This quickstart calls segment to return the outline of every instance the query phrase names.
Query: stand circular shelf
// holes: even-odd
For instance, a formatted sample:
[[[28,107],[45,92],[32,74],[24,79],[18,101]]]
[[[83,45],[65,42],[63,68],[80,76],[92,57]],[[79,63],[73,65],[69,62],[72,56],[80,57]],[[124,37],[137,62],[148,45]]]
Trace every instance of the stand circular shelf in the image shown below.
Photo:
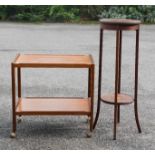
[[[117,97],[117,104],[120,105],[125,105],[130,104],[134,102],[134,99],[130,96],[126,94],[118,94]],[[104,103],[115,105],[115,94],[113,93],[109,94],[107,94],[101,97],[101,101],[106,102]]]

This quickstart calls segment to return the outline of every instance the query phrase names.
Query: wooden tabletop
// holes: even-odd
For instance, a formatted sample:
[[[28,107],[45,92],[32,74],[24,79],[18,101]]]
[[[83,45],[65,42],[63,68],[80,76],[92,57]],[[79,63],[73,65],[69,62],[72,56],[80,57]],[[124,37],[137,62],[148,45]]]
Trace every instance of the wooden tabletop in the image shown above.
[[[141,24],[141,21],[139,20],[127,19],[123,19],[113,18],[115,19],[109,18],[110,19],[106,18],[104,19],[102,19],[100,20],[101,24],[111,24],[118,25],[116,24],[121,25],[136,25],[139,24],[137,25]]]
[[[18,55],[14,61],[13,64],[14,65],[17,67],[63,67],[61,68],[70,67],[88,67],[92,65],[93,65],[93,60],[91,56],[92,55],[63,55],[45,54],[20,54],[22,55]]]

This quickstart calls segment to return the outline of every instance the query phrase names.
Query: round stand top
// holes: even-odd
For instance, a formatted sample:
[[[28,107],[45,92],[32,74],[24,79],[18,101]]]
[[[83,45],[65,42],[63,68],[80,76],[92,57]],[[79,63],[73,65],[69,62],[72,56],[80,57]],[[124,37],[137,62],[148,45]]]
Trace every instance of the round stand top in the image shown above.
[[[140,20],[126,19],[120,19],[116,18],[114,19],[108,18],[110,19],[106,18],[105,19],[101,19],[100,22],[104,24],[112,24],[125,25],[134,25],[141,24],[141,21]]]
[[[101,26],[102,29],[111,30],[138,30],[141,23],[141,22],[140,20],[126,19],[120,19],[116,18],[114,19],[108,18],[110,19],[102,19],[100,20]]]

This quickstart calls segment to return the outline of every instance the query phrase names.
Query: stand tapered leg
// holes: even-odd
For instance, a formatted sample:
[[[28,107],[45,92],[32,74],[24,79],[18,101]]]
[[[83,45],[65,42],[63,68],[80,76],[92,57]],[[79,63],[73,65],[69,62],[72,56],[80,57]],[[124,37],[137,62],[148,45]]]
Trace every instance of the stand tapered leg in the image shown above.
[[[121,71],[122,57],[122,32],[120,29],[119,33],[118,44],[119,44],[118,49],[119,47],[119,72],[118,85],[118,94],[122,93],[121,92]],[[117,123],[121,122],[120,121],[120,105],[118,105],[118,110],[117,119]]]
[[[137,105],[138,102],[137,97],[138,99],[137,95],[138,97],[138,71],[139,57],[139,30],[136,30],[136,49],[135,64],[135,101],[134,106],[135,118],[137,126],[139,133],[141,133],[141,127],[139,122],[138,111],[138,103]]]
[[[117,123],[120,123],[120,105],[118,105],[117,110],[117,114],[118,112],[117,117]]]
[[[114,132],[113,139],[116,140],[116,129],[117,131],[116,127],[117,129],[118,114],[118,105],[117,100],[118,90],[119,86],[118,88],[119,76],[119,55],[120,51],[119,53],[120,41],[119,43],[120,39],[120,31],[117,31],[116,34],[116,55],[115,70],[115,98],[114,113]]]
[[[118,106],[116,104],[114,107],[114,131],[113,140],[116,140],[116,136],[117,128],[117,117],[118,111],[117,110]]]
[[[100,108],[101,104],[100,105],[101,93],[101,89],[102,79],[101,81],[102,77],[102,58],[103,44],[103,31],[104,30],[100,29],[100,46],[99,61],[99,68],[98,83],[98,93],[97,106],[97,110],[94,123],[93,125],[93,129],[95,129],[99,116],[100,112]]]

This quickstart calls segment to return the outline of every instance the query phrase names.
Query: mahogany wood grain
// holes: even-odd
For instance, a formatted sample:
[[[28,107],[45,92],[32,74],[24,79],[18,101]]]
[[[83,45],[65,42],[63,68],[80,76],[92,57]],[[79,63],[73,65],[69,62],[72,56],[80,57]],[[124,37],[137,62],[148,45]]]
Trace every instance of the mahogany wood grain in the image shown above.
[[[120,121],[120,105],[126,105],[134,102],[135,119],[136,119],[137,126],[139,133],[141,133],[141,129],[139,121],[138,112],[138,74],[139,54],[139,32],[141,21],[137,20],[129,19],[119,19],[115,18],[117,19],[101,19],[100,22],[100,34],[99,53],[99,64],[98,83],[98,96],[97,101],[98,99],[97,110],[96,115],[93,127],[94,128],[96,127],[100,112],[101,102],[102,101],[105,103],[112,104],[114,107],[114,122],[113,139],[116,140],[116,131],[117,125]],[[122,55],[122,35],[123,31],[134,31],[136,32],[136,36],[135,65],[135,82],[134,93],[134,97],[124,94],[121,91],[121,73],[122,61],[121,63]],[[103,53],[103,35],[105,30],[111,30],[116,32],[116,50],[115,55],[116,53],[115,72],[115,89],[113,94],[109,94],[105,96],[101,97],[102,89],[102,69],[103,63],[102,65]]]
[[[125,105],[130,104],[134,102],[134,100],[131,96],[124,94],[117,94],[117,104],[120,105]],[[101,97],[101,100],[106,103],[109,104],[115,105],[115,93],[111,94],[105,95]]]
[[[89,115],[90,113],[90,98],[83,99],[77,98],[20,98],[18,101],[18,105],[16,109],[16,114],[29,115]]]
[[[121,25],[126,25],[124,26],[130,25],[134,25],[141,24],[141,21],[140,20],[128,19],[114,18],[104,18],[100,20],[100,22],[106,24]]]
[[[107,30],[129,30],[127,31],[132,30],[138,30],[141,22],[142,21],[130,19],[101,19],[100,21],[100,25],[102,29]]]
[[[22,54],[15,59],[14,64],[17,67],[50,67],[54,68],[58,67],[65,68],[83,68],[91,66],[93,64],[94,64],[91,56],[89,55],[63,55],[45,54]]]
[[[13,61],[11,65],[12,69],[12,114],[13,118],[12,122],[13,122],[12,132],[11,136],[13,137],[15,136],[16,128],[16,116],[29,115],[85,115],[89,117],[90,117],[90,132],[94,131],[93,130],[93,123],[94,91],[94,73],[95,67],[92,56],[90,55],[64,55],[42,54],[18,54],[14,61]],[[89,72],[88,77],[88,97],[86,98],[75,98],[53,97],[55,98],[47,97],[34,97],[22,98],[22,91],[21,72],[21,68],[23,71],[23,68],[87,68]],[[17,85],[18,92],[18,100],[16,103],[16,79],[17,80],[18,87]],[[15,73],[16,72],[17,69],[17,78]]]

